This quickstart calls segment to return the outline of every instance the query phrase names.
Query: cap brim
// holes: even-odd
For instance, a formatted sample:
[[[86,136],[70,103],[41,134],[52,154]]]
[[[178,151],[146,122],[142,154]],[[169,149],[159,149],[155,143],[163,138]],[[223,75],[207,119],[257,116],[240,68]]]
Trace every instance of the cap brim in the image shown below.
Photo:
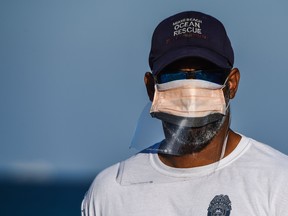
[[[217,53],[205,48],[197,47],[187,47],[186,45],[186,47],[182,49],[174,50],[172,52],[168,52],[155,61],[153,65],[153,74],[157,74],[159,72],[168,65],[172,63],[177,60],[188,57],[195,57],[202,58],[208,61],[213,63],[219,67],[222,68],[231,68],[231,66],[228,62],[226,58],[222,56]]]

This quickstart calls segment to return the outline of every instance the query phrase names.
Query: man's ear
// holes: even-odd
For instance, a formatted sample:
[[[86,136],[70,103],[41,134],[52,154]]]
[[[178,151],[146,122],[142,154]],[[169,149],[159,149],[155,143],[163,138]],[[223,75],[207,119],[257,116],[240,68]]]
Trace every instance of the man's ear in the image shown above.
[[[154,78],[151,72],[146,72],[144,78],[144,82],[146,87],[147,93],[151,102],[153,101],[155,89],[155,85],[154,87],[155,83]]]
[[[240,73],[238,69],[239,68],[233,68],[230,73],[228,77],[228,83],[230,91],[230,99],[233,99],[235,97],[238,87],[240,80]]]

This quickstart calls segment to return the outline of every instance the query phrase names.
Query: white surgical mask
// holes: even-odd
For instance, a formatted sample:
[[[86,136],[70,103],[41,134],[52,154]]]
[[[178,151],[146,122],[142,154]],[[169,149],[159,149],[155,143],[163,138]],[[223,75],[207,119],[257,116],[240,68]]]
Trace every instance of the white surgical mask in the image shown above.
[[[156,113],[162,113],[169,114],[173,116],[191,118],[199,118],[207,116],[213,114],[220,114],[225,115],[227,107],[225,101],[223,90],[226,84],[222,85],[202,80],[190,79],[184,80],[178,80],[169,82],[162,84],[155,84],[155,90],[154,99],[151,107],[150,112],[152,116]]]

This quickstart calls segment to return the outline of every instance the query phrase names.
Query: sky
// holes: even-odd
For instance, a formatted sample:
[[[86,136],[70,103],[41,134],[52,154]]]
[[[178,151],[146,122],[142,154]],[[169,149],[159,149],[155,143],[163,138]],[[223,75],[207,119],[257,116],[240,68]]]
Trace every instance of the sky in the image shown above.
[[[148,59],[151,38],[154,28],[165,18],[182,11],[193,10],[207,13],[221,20],[226,28],[234,49],[235,57],[235,67],[240,68],[241,80],[236,98],[231,102],[232,118],[231,128],[235,131],[267,144],[288,155],[287,135],[288,105],[286,91],[288,76],[286,66],[288,59],[288,43],[287,12],[288,2],[283,0],[261,0],[246,1],[224,0],[147,0],[143,1],[125,0],[0,0],[0,179],[8,176],[22,180],[45,180],[53,178],[80,179],[95,175],[101,170],[136,153],[137,151],[129,148],[140,113],[148,101],[143,81],[144,73],[149,70]]]

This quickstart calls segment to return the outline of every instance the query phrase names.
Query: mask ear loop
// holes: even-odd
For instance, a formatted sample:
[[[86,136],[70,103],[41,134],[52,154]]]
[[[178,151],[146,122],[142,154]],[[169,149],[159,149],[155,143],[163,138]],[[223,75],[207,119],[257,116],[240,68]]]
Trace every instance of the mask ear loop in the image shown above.
[[[225,155],[228,140],[229,134],[229,130],[231,121],[231,117],[230,113],[228,117],[229,119],[228,126],[227,130],[225,134],[225,138],[222,146],[221,154],[219,160],[219,161],[223,159]],[[226,86],[226,84],[228,80],[229,76],[227,76],[227,78],[225,80],[224,84],[222,86],[221,90],[223,91]],[[227,112],[228,108],[229,110],[230,104],[230,100],[228,100],[228,102],[226,106],[225,112]]]
[[[229,129],[228,127],[225,137],[224,142],[222,146],[222,148],[220,158],[219,160],[223,159],[225,155],[227,145],[229,133]]]
[[[224,141],[222,147],[221,153],[219,161],[224,158],[226,150],[228,140],[229,134],[229,130],[231,121],[231,117],[229,116],[231,116],[229,113],[228,119],[229,117],[228,127],[226,132]],[[228,108],[230,104],[230,102],[229,100],[227,107]]]

